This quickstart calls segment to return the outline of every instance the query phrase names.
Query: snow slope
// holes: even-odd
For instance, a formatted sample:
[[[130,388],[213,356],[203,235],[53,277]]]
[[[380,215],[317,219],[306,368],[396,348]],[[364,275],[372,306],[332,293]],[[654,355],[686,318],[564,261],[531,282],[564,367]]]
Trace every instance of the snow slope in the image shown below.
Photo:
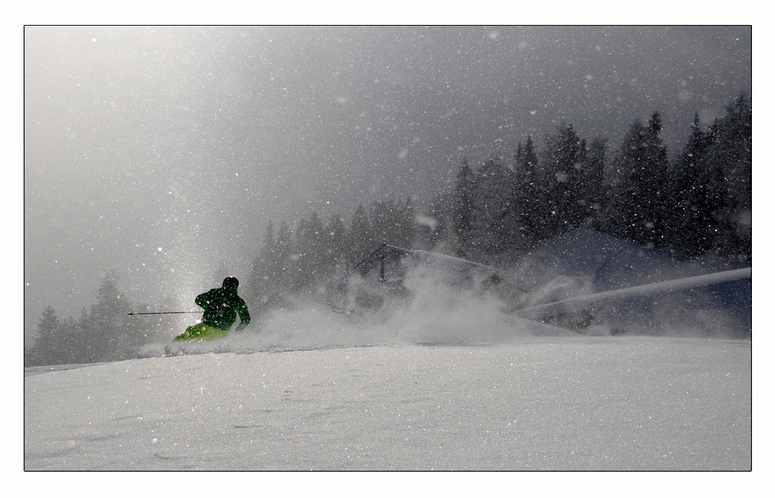
[[[631,272],[656,275],[647,264],[638,271],[632,262],[654,260],[635,256],[626,270],[616,271],[607,257],[594,262],[580,254],[567,254],[564,260],[548,258],[544,252],[545,272],[529,261],[522,276],[532,275],[537,304],[515,316],[500,314],[501,304],[494,297],[469,291],[452,292],[432,280],[408,279],[405,283],[416,299],[395,313],[354,320],[313,303],[291,312],[274,312],[240,333],[209,343],[147,345],[135,360],[85,366],[42,367],[25,370],[24,466],[26,470],[558,470],[750,470],[752,466],[752,414],[751,271],[744,269],[699,276],[696,267],[665,270],[659,275],[677,278],[669,281],[631,276],[634,287],[598,287],[594,275],[609,274],[609,283]],[[551,324],[558,315],[589,313],[596,322],[579,334]],[[556,291],[558,281],[584,284],[566,286],[563,300]],[[675,319],[686,308],[692,323]],[[624,335],[607,335],[622,325]]]
[[[751,345],[749,341],[648,337],[525,337],[508,343],[479,346],[419,345],[403,344],[250,354],[218,353],[140,359],[27,376],[25,383],[25,466],[26,470],[133,470],[211,469],[291,470],[426,470],[437,469],[578,470],[751,470]]]

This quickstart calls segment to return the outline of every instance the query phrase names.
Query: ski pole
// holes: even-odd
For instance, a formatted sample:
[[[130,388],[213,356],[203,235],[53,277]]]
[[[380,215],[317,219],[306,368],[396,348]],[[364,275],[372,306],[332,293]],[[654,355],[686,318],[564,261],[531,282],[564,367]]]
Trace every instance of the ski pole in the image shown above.
[[[154,312],[131,312],[127,314],[131,316],[136,315],[152,315],[169,314],[173,314],[196,313],[203,313],[204,310],[200,311],[176,311]]]

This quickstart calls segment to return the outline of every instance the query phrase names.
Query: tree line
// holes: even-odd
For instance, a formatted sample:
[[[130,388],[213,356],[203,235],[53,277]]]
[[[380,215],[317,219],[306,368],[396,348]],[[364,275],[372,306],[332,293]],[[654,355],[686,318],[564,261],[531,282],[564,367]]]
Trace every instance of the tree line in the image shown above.
[[[566,232],[583,226],[652,247],[661,247],[680,258],[691,258],[713,251],[729,259],[743,263],[751,263],[751,103],[744,94],[728,106],[725,115],[703,131],[696,113],[687,144],[671,161],[663,142],[661,115],[655,111],[645,124],[638,118],[630,126],[609,164],[606,139],[597,138],[589,142],[579,137],[572,125],[564,125],[548,136],[540,160],[530,137],[517,147],[513,168],[506,167],[497,160],[488,161],[474,173],[464,160],[453,192],[440,200],[447,205],[435,209],[450,216],[448,226],[454,234],[454,247],[459,255],[478,258],[488,254],[507,253],[517,258],[545,242]]]
[[[571,124],[557,126],[539,151],[531,136],[518,144],[509,161],[493,157],[474,169],[464,157],[452,190],[438,193],[422,211],[415,208],[411,200],[376,200],[368,211],[360,204],[347,228],[338,214],[323,223],[315,212],[300,220],[295,231],[283,222],[276,234],[272,222],[268,224],[263,246],[255,260],[247,290],[249,299],[260,311],[288,305],[301,294],[318,295],[327,281],[349,269],[383,243],[401,247],[430,250],[507,268],[541,245],[570,230],[585,227],[670,252],[675,258],[687,260],[712,251],[736,264],[751,264],[751,100],[743,93],[728,106],[725,114],[704,130],[696,113],[685,147],[671,159],[663,142],[661,114],[655,111],[645,123],[639,118],[633,121],[611,159],[607,138],[582,139]]]
[[[751,265],[752,156],[751,151],[751,100],[742,94],[727,107],[725,114],[704,130],[696,113],[686,144],[671,159],[663,142],[661,114],[655,111],[646,122],[636,118],[611,154],[607,138],[582,139],[571,124],[560,125],[547,136],[540,151],[530,135],[518,143],[511,158],[492,158],[475,168],[464,157],[452,189],[437,193],[421,210],[412,198],[375,200],[368,209],[361,203],[346,225],[339,213],[324,221],[314,211],[291,227],[284,221],[277,227],[269,220],[243,294],[253,315],[292,305],[301,296],[319,298],[328,282],[347,271],[383,243],[406,248],[430,250],[502,267],[509,267],[546,242],[580,226],[671,252],[677,258],[690,259],[712,251],[740,265]],[[117,276],[110,272],[101,283],[96,303],[77,320],[60,320],[51,306],[46,308],[38,325],[38,341],[25,353],[25,364],[76,363],[132,358],[143,343],[169,339],[169,318],[126,323],[131,305],[117,288]]]
[[[134,311],[147,311],[151,307],[147,305],[133,306],[119,287],[118,271],[110,270],[103,275],[96,297],[96,302],[87,309],[83,308],[77,320],[70,317],[62,319],[51,305],[45,308],[37,325],[37,335],[33,345],[25,348],[25,366],[90,363],[136,358],[139,347],[152,342],[169,340],[171,332],[178,326],[178,319],[165,315],[146,317],[140,320],[127,314]],[[163,298],[159,304],[162,308],[175,310],[178,306],[174,298]]]

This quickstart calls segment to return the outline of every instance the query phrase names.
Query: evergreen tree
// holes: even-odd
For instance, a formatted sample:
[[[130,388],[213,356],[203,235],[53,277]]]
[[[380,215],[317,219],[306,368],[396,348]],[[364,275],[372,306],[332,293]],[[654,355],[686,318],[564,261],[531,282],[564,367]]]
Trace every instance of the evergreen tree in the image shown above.
[[[520,167],[524,161],[524,151],[521,142],[518,142],[517,148],[513,156],[514,160],[513,170],[516,172]]]
[[[605,174],[607,139],[598,137],[593,139],[588,149],[582,146],[584,153],[579,179],[578,194],[579,203],[584,212],[585,220],[593,220],[602,212],[606,198]]]
[[[417,228],[415,208],[411,197],[407,197],[404,203],[399,205],[398,220],[398,231],[401,235],[398,241],[401,247],[413,248]]]
[[[383,201],[379,200],[372,204],[370,216],[370,223],[374,237],[381,244],[386,243],[392,245],[397,245],[396,240],[398,234],[396,228],[396,207],[392,200]]]
[[[720,208],[713,211],[716,229],[715,246],[720,253],[733,260],[751,263],[752,217],[752,111],[750,99],[743,93],[727,108],[726,113],[719,121],[708,155],[707,168],[716,174],[710,173],[715,178],[723,178],[723,184],[717,182],[713,194]]]
[[[331,216],[325,230],[325,259],[327,267],[327,274],[331,275],[341,273],[346,266],[347,241],[346,234],[346,228],[340,216],[337,214]]]
[[[376,249],[379,244],[373,234],[368,216],[365,209],[360,203],[352,219],[350,229],[347,235],[349,251],[347,256],[348,266],[353,267]]]
[[[619,151],[614,160],[614,169],[622,177],[612,192],[605,224],[610,233],[616,236],[652,246],[665,244],[666,224],[669,215],[666,211],[668,180],[667,173],[668,169],[667,150],[663,145],[661,135],[662,127],[659,113],[655,112],[645,127],[640,120],[635,120],[626,133]]]
[[[521,164],[525,173],[525,181],[529,184],[533,182],[536,169],[538,165],[538,159],[532,137],[532,135],[528,135]]]
[[[290,285],[289,290],[293,293],[298,293],[305,285],[308,275],[303,274],[302,266],[305,255],[305,251],[309,248],[302,243],[307,234],[307,220],[302,216],[298,221],[296,229],[294,233],[294,238],[292,246],[292,255],[286,263],[290,278]]]
[[[269,221],[266,228],[262,247],[259,253],[253,261],[247,287],[248,291],[247,296],[248,305],[252,315],[257,316],[263,311],[266,311],[270,305],[270,297],[274,288],[277,284],[276,265],[277,252],[274,234],[273,223]]]
[[[580,179],[584,156],[580,138],[571,125],[558,127],[556,133],[547,137],[544,165],[545,179],[544,184],[546,188],[542,193],[544,197],[544,210],[542,221],[547,230],[543,237],[549,238],[579,227],[586,213],[583,197],[585,193],[580,189],[581,183]]]
[[[296,277],[292,288],[296,291],[304,290],[326,277],[327,265],[325,261],[325,255],[326,245],[324,228],[317,212],[312,211],[309,221],[300,220],[296,240]]]
[[[90,341],[92,340],[90,332],[90,324],[89,313],[85,307],[81,309],[81,313],[72,334],[71,342],[74,353],[73,363],[85,363],[91,361],[88,357],[88,353],[91,348]]]
[[[59,329],[60,342],[58,346],[58,355],[60,364],[65,364],[82,363],[78,340],[81,335],[81,329],[79,323],[75,321],[72,317],[68,317],[61,322]]]
[[[252,266],[247,286],[248,292],[249,309],[261,308],[266,305],[272,288],[277,283],[276,266],[277,253],[273,223],[269,221],[266,228],[262,247],[259,253],[254,260]],[[258,315],[257,311],[252,313]]]
[[[339,268],[349,269],[383,243],[409,248],[431,249],[466,258],[507,261],[501,256],[508,251],[515,259],[537,245],[578,226],[590,226],[646,245],[668,245],[691,257],[713,248],[732,258],[750,261],[751,165],[751,102],[742,95],[706,133],[701,130],[696,116],[688,142],[671,167],[662,138],[662,119],[656,111],[645,124],[636,119],[627,131],[611,163],[614,175],[608,175],[606,139],[596,138],[589,144],[579,137],[572,125],[563,125],[547,138],[540,162],[531,135],[516,147],[513,171],[496,160],[488,160],[474,173],[465,157],[450,193],[439,193],[418,217],[412,201],[376,200],[368,211],[360,204],[347,230],[337,214],[324,227],[316,212],[299,220],[294,240],[284,223],[275,237],[271,223],[251,275],[251,292],[263,305],[284,300],[276,297],[304,291],[323,283]],[[81,330],[91,329],[91,324],[82,321]]]
[[[521,253],[533,248],[539,239],[539,235],[542,229],[541,224],[538,220],[541,205],[537,180],[538,159],[532,136],[528,136],[525,146],[519,144],[513,178],[511,210],[509,224],[511,228],[511,237],[514,242],[514,249]]]
[[[97,296],[97,302],[91,307],[85,329],[86,346],[84,359],[88,362],[98,362],[114,360],[123,358],[124,350],[123,346],[128,342],[128,336],[131,332],[126,322],[126,318],[132,307],[123,293],[118,290],[118,276],[115,270],[105,272]]]
[[[249,307],[251,315],[258,316],[272,309],[284,307],[288,302],[288,295],[294,290],[293,286],[297,284],[296,280],[299,266],[297,253],[288,224],[282,221],[275,237],[272,222],[268,223],[262,248],[254,260],[249,281],[248,291]]]
[[[473,207],[473,173],[465,157],[463,163],[457,177],[453,195],[453,211],[452,226],[456,241],[455,247],[456,255],[465,257],[471,250],[471,233],[473,226],[473,220],[474,216]]]
[[[295,256],[293,248],[293,241],[291,231],[287,223],[283,221],[280,225],[277,236],[273,261],[270,261],[271,265],[271,271],[279,289],[287,290],[291,287],[295,266],[293,263]]]
[[[262,253],[269,257],[270,260],[272,257],[276,251],[276,243],[274,233],[274,228],[273,223],[269,221],[265,230],[265,233],[263,243]]]
[[[670,246],[686,257],[696,257],[712,249],[712,237],[709,237],[708,229],[712,224],[711,214],[704,200],[707,184],[701,181],[701,175],[710,142],[709,135],[701,130],[699,115],[695,113],[690,135],[674,167],[668,200],[672,210],[667,229],[668,242]]]
[[[501,253],[512,244],[512,228],[509,222],[509,215],[512,211],[511,204],[513,200],[511,189],[512,185],[512,173],[507,169],[496,159],[492,159],[485,162],[474,176],[471,198],[472,216],[470,223],[469,244],[483,255],[492,255]]]
[[[60,321],[53,307],[49,305],[44,310],[37,326],[37,336],[34,345],[26,352],[25,359],[25,366],[52,365],[61,363],[62,357],[60,353],[63,340]]]
[[[660,112],[654,112],[648,122],[647,147],[647,157],[650,173],[649,182],[653,198],[647,205],[651,208],[650,215],[653,219],[653,228],[650,232],[650,237],[646,243],[664,247],[667,243],[668,224],[671,214],[671,208],[668,197],[671,183],[668,173],[670,168],[667,149],[664,145],[662,135],[663,127]]]

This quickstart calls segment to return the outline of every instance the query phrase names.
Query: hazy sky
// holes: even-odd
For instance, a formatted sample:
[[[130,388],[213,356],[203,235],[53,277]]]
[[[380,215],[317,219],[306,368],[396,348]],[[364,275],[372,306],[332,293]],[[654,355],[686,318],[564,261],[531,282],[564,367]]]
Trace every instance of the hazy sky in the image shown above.
[[[193,298],[212,284],[221,265],[245,282],[268,221],[290,223],[316,209],[325,220],[337,212],[347,222],[360,201],[367,207],[377,198],[418,196],[418,200],[448,187],[464,157],[474,166],[493,156],[508,157],[531,133],[539,148],[558,123],[572,124],[583,138],[608,137],[610,158],[630,123],[657,110],[662,114],[667,144],[672,155],[684,144],[695,110],[709,124],[740,91],[751,92],[751,29],[747,27],[446,27],[29,27],[25,29],[25,329],[34,330],[43,308],[51,303],[62,319],[92,305],[103,270],[118,269],[121,287],[133,303],[155,304],[164,294],[177,297],[186,309],[194,309]]]

